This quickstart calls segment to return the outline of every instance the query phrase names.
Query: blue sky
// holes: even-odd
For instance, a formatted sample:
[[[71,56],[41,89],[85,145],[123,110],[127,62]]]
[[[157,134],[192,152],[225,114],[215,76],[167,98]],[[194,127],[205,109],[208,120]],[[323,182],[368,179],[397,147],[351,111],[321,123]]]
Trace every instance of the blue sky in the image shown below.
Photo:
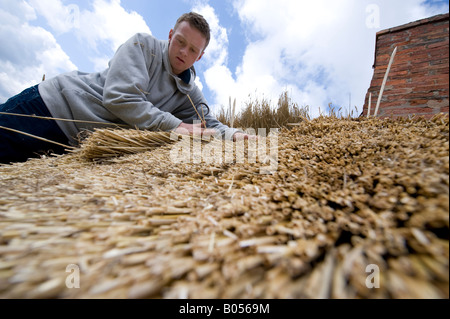
[[[318,116],[330,103],[347,111],[349,104],[360,113],[373,73],[372,67],[375,47],[375,35],[378,31],[449,11],[449,1],[435,0],[317,0],[313,1],[291,0],[122,0],[0,0],[0,35],[2,42],[0,49],[0,102],[28,87],[39,82],[45,73],[47,79],[61,73],[76,69],[86,72],[93,72],[103,70],[119,45],[137,32],[147,32],[160,39],[167,39],[169,31],[182,13],[196,11],[204,15],[210,24],[213,38],[202,60],[197,63],[198,83],[213,110],[223,105],[227,106],[229,97],[236,98],[238,109],[250,98],[265,98],[275,102],[283,90],[288,90],[293,100],[301,106],[309,105],[312,118]]]

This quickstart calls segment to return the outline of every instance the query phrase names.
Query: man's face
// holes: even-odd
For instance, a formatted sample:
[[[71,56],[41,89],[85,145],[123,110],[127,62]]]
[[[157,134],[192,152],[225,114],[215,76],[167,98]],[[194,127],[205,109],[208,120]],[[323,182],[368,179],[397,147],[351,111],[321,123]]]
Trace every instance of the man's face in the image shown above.
[[[170,30],[169,37],[169,58],[174,74],[178,75],[191,67],[196,61],[200,60],[203,55],[206,44],[206,39],[202,33],[195,28],[191,27],[187,21],[181,22],[176,30]]]

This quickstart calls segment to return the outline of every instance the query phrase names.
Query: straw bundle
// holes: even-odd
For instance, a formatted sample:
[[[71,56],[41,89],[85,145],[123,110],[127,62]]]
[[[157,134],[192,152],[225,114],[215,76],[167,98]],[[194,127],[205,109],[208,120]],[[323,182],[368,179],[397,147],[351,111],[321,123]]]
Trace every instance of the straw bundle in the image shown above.
[[[351,298],[449,298],[449,118],[386,120],[375,118],[353,120],[321,117],[311,121],[304,121],[290,130],[282,130],[279,136],[278,170],[270,174],[260,174],[261,162],[206,163],[202,162],[174,163],[170,161],[170,147],[163,146],[148,152],[109,158],[101,163],[88,161],[79,152],[0,167],[0,278],[0,298]],[[378,266],[379,289],[368,286],[367,266]],[[72,266],[79,270],[79,288],[73,288],[71,284]]]
[[[149,151],[164,145],[170,144],[178,140],[178,135],[170,132],[159,132],[125,129],[97,129],[83,142],[80,149],[76,150],[76,152],[81,152],[81,155],[87,159],[92,160],[98,160],[130,154],[134,154],[142,152]]]

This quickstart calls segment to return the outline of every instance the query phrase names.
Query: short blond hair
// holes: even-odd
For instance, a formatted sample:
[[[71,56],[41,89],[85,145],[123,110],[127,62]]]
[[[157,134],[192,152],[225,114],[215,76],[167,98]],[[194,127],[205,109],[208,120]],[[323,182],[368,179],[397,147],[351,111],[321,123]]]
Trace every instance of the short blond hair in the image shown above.
[[[206,39],[206,44],[204,49],[203,50],[209,45],[210,39],[210,28],[208,23],[205,18],[201,15],[197,13],[193,12],[189,12],[191,13],[186,13],[179,17],[175,25],[174,30],[175,31],[181,23],[185,21],[189,23],[191,27],[194,27],[204,35]]]

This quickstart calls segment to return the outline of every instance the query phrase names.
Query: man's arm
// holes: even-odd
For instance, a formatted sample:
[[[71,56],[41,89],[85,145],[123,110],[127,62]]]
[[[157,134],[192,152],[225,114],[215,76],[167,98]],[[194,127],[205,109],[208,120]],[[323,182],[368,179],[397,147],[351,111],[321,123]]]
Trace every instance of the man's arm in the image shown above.
[[[213,129],[204,128],[202,123],[194,124],[190,124],[184,123],[182,122],[174,131],[175,133],[187,135],[202,136],[212,136],[216,135],[217,131]]]

